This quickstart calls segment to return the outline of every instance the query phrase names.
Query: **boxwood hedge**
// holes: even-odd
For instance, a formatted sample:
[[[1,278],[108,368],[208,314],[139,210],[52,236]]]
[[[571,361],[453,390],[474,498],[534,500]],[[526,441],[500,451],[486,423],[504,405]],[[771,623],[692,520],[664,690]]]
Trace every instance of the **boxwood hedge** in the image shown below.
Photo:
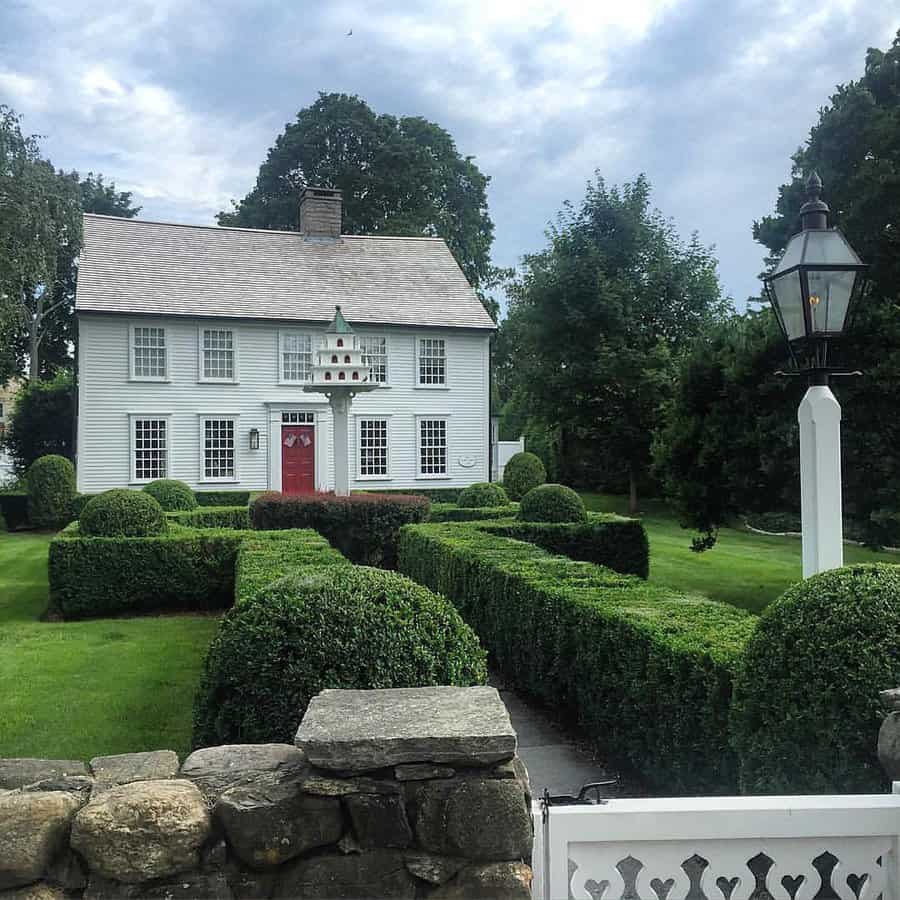
[[[247,530],[251,528],[250,521],[249,508],[245,506],[224,506],[222,507],[202,507],[190,510],[185,510],[167,513],[167,518],[182,525],[197,528],[229,528],[241,530]]]
[[[202,507],[211,506],[215,507],[236,506],[248,506],[250,498],[250,491],[204,490],[194,492],[197,503]]]
[[[120,488],[110,490],[91,498],[84,506],[79,515],[80,532],[84,535],[110,537],[145,537],[164,533],[167,529],[167,522],[162,508],[157,500],[151,494]]]
[[[225,615],[210,647],[195,702],[193,742],[195,746],[242,742],[291,742],[311,696],[326,688],[382,688],[448,684],[467,685],[483,683],[486,678],[485,656],[477,638],[449,602],[397,573],[357,566],[319,566],[287,576],[263,588],[253,601],[237,605]]]
[[[431,503],[428,521],[437,523],[448,522],[465,522],[485,520],[494,520],[514,516],[517,511],[517,504],[511,504],[499,507],[461,507],[452,503]]]
[[[70,504],[76,493],[76,480],[74,466],[70,460],[57,454],[49,454],[38,458],[31,465],[26,476],[28,503],[28,518],[34,528],[59,530],[71,521]]]
[[[142,490],[152,496],[157,500],[164,511],[191,510],[196,508],[198,504],[194,494],[189,485],[182,481],[174,479],[157,479],[145,485]]]
[[[576,492],[567,486],[559,484],[542,484],[528,491],[521,499],[518,516],[522,521],[539,522],[584,522],[587,518],[584,502]]]
[[[456,502],[458,506],[471,508],[480,507],[498,507],[508,505],[509,499],[503,487],[496,483],[481,482],[470,485],[461,491]]]
[[[756,618],[733,607],[662,588],[607,568],[552,555],[538,547],[486,532],[480,525],[430,524],[405,527],[401,532],[399,570],[450,599],[484,642],[493,662],[513,687],[573,717],[585,735],[596,742],[607,756],[640,771],[648,783],[668,791],[732,793],[737,785],[737,759],[728,742],[728,717],[733,681],[742,651],[755,626]]]

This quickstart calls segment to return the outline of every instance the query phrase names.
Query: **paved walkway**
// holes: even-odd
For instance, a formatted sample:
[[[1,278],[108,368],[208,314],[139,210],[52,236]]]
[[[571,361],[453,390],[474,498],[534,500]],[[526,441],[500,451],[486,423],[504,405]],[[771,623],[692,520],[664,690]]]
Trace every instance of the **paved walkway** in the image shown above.
[[[528,769],[532,793],[537,800],[546,786],[552,794],[576,794],[584,783],[608,780],[616,775],[575,743],[550,716],[541,709],[527,703],[513,691],[504,688],[500,678],[493,674],[489,682],[497,688],[508,710],[512,724],[518,735],[518,753]],[[615,788],[611,788],[608,793],[615,794]]]

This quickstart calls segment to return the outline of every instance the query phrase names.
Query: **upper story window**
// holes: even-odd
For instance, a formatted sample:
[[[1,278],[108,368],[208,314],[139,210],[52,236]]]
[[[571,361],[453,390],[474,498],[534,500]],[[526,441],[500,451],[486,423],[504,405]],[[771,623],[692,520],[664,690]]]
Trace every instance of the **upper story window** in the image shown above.
[[[362,352],[364,366],[370,367],[370,381],[380,384],[386,384],[388,380],[388,367],[387,338],[382,336],[360,336],[359,341],[359,347]]]
[[[444,339],[426,338],[419,338],[418,343],[418,372],[417,385],[422,386],[442,386],[446,384],[446,348]]]
[[[163,327],[149,326],[133,326],[132,331],[132,344],[131,348],[132,364],[131,374],[133,379],[150,380],[165,380],[167,376],[167,359],[166,332]]]
[[[208,381],[236,381],[236,337],[233,330],[220,328],[202,328],[201,333],[201,380]]]
[[[168,421],[167,417],[133,416],[131,420],[132,466],[132,481],[150,481],[167,477],[168,465],[169,433]]]
[[[280,332],[280,377],[283,382],[305,382],[311,380],[311,369],[313,362],[312,336],[310,334],[294,332]]]

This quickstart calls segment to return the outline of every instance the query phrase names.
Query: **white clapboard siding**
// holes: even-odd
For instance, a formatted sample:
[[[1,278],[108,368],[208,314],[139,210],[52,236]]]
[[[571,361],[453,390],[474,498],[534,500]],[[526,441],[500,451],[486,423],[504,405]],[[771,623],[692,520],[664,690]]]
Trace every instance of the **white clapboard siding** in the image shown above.
[[[324,396],[305,393],[300,385],[279,384],[278,322],[204,320],[205,325],[233,328],[237,337],[237,384],[205,383],[199,380],[199,339],[201,319],[128,315],[78,313],[78,369],[79,401],[77,465],[80,492],[94,492],[131,484],[130,415],[169,415],[169,477],[181,479],[196,489],[277,489],[280,485],[280,410],[308,410],[316,412],[317,488],[333,489],[331,417]],[[357,397],[352,404],[349,440],[351,487],[358,490],[457,487],[488,479],[489,401],[489,334],[483,330],[365,326],[356,329],[358,334],[385,335],[388,339],[389,386]],[[237,479],[232,482],[203,482],[200,415],[237,416]],[[357,421],[360,415],[389,416],[390,442],[390,478],[386,480],[357,480]],[[130,380],[130,326],[137,325],[166,327],[168,383]],[[448,417],[448,477],[439,479],[417,478],[417,417],[421,416]],[[416,388],[415,344],[419,337],[443,337],[447,348],[447,389]],[[325,326],[284,325],[314,334],[314,347]],[[259,429],[260,450],[249,450],[249,431]]]

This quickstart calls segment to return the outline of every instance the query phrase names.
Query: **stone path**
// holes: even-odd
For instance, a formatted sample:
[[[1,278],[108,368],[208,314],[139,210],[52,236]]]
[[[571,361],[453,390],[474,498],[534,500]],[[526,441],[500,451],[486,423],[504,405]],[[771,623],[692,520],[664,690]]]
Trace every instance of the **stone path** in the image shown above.
[[[553,794],[576,794],[584,783],[607,780],[617,776],[614,771],[606,767],[582,748],[543,710],[526,702],[515,692],[505,688],[498,676],[492,675],[490,683],[498,689],[508,710],[513,727],[518,736],[518,753],[528,769],[533,796],[537,799],[546,787]],[[615,787],[604,792],[609,795],[621,794]]]

